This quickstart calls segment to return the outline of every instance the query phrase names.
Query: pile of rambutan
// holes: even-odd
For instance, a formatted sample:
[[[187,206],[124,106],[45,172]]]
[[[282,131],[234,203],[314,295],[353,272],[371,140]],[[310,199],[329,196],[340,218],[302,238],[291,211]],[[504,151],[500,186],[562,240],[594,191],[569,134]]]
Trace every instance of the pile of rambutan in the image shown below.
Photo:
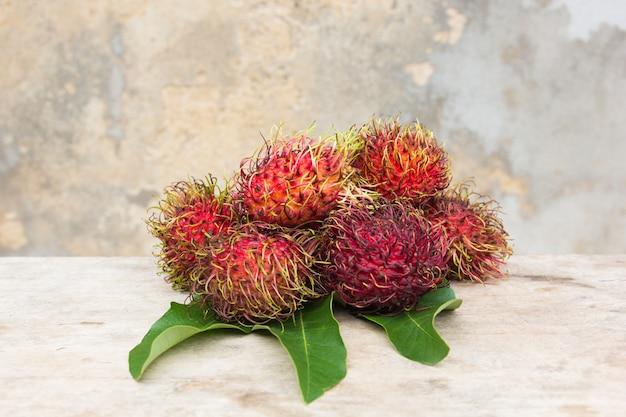
[[[147,221],[150,231],[159,241],[158,259],[161,270],[173,288],[189,292],[191,302],[201,304],[207,313],[226,323],[255,324],[287,319],[309,302],[334,293],[347,308],[356,313],[393,315],[414,309],[423,295],[455,280],[482,282],[506,276],[502,268],[512,250],[495,201],[471,191],[468,181],[451,187],[452,174],[449,156],[433,134],[418,122],[402,125],[397,118],[374,118],[363,126],[318,137],[312,136],[312,128],[285,136],[277,127],[256,153],[242,161],[239,170],[220,187],[216,178],[210,175],[203,180],[191,179],[170,185]]]

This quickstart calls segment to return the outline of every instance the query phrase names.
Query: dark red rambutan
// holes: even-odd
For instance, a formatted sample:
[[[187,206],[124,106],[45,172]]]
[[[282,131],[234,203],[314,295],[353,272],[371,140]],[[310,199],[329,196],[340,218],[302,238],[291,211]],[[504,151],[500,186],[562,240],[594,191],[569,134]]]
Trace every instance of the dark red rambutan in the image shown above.
[[[434,289],[443,282],[447,269],[445,258],[447,248],[442,229],[428,221],[419,210],[404,201],[379,200],[373,204],[356,199],[350,204],[340,207],[328,217],[322,230],[324,234],[321,257],[326,263],[324,270],[330,282],[330,286],[348,307],[362,313],[396,314],[402,311],[413,309],[423,294]]]
[[[254,157],[244,159],[241,164],[241,169],[235,185],[235,198],[241,211],[252,221],[260,221],[290,227],[297,227],[309,222],[323,219],[336,205],[339,194],[350,173],[349,164],[353,154],[349,147],[354,145],[355,134],[351,132],[315,139],[308,136],[308,131],[298,133],[292,136],[282,137],[278,130],[271,139]]]
[[[234,212],[225,191],[220,191],[217,185],[217,180],[210,176],[205,180],[192,179],[187,181],[181,181],[165,188],[165,196],[154,209],[147,222],[150,232],[161,241],[158,254],[160,267],[166,275],[166,279],[176,290],[190,290],[190,271],[196,265],[198,251],[202,252],[207,241],[224,232],[235,220]]]
[[[513,251],[509,243],[508,235],[499,216],[500,212],[498,204],[493,200],[469,191],[468,184],[464,184],[437,195],[425,202],[422,206],[425,214],[432,222],[441,224],[449,241],[447,257],[450,279],[467,280],[482,282],[491,279],[498,279],[506,276],[501,268]]]
[[[361,128],[360,133],[362,148],[355,158],[353,164],[365,182],[370,184],[383,196],[389,198],[404,198],[416,201],[431,196],[444,189],[449,185],[451,178],[449,158],[442,145],[438,143],[432,132],[426,129],[418,121],[402,127],[397,118],[388,120],[375,119]]]
[[[208,309],[212,310],[218,319],[225,322],[237,322],[245,324],[262,323],[272,320],[283,320],[294,314],[306,301],[326,294],[319,284],[319,278],[316,266],[317,260],[313,255],[319,242],[310,230],[291,230],[273,225],[257,223],[248,223],[234,226],[213,244],[207,247],[207,256],[202,257],[193,273],[193,282],[192,295]]]

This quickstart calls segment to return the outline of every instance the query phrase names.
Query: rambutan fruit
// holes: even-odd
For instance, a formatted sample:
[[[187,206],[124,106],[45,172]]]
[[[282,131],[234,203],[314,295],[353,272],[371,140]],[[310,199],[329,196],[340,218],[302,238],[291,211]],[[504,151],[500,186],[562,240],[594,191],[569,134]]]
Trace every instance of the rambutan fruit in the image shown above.
[[[318,242],[313,232],[307,229],[287,229],[279,226],[257,223],[246,223],[235,226],[212,245],[207,247],[207,256],[202,257],[194,272],[192,296],[215,313],[216,317],[223,322],[236,322],[244,324],[263,323],[273,319],[281,321],[291,316],[307,301],[327,294],[319,284],[319,276],[316,266],[317,261],[313,254],[316,250]]]
[[[498,279],[506,276],[501,267],[513,251],[510,245],[508,235],[499,216],[500,212],[499,206],[496,201],[469,191],[469,184],[465,183],[439,194],[426,202],[421,206],[426,216],[433,222],[442,225],[449,242],[447,257],[450,279],[475,281],[482,283],[490,279]]]
[[[282,137],[279,128],[272,137],[253,157],[244,159],[241,164],[240,174],[235,182],[235,198],[241,211],[252,221],[260,221],[290,227],[297,227],[312,221],[321,220],[336,206],[339,194],[351,171],[349,164],[353,156],[352,149],[356,138],[355,133],[351,131],[315,139],[309,137],[309,131],[300,132],[290,136]]]
[[[379,200],[374,203],[356,200],[351,204],[342,205],[327,218],[322,229],[324,238],[320,257],[326,262],[324,268],[332,288],[347,307],[361,313],[395,314],[413,309],[423,295],[443,283],[447,270],[445,255],[447,242],[441,228],[429,222],[420,211],[404,200]]]
[[[358,171],[365,182],[370,184],[383,196],[389,198],[403,198],[417,201],[433,195],[447,187],[451,180],[451,176],[449,158],[443,147],[438,142],[431,131],[426,129],[417,121],[403,127],[397,119],[374,119],[360,129],[361,144],[362,148],[353,161],[353,165]]]
[[[175,290],[190,290],[190,273],[197,261],[197,254],[204,251],[203,247],[208,241],[224,232],[236,219],[226,191],[222,191],[218,188],[216,178],[209,176],[204,180],[192,179],[175,183],[165,189],[165,196],[153,210],[152,214],[146,222],[151,233],[160,240],[159,265],[166,276],[166,281],[170,283]]]

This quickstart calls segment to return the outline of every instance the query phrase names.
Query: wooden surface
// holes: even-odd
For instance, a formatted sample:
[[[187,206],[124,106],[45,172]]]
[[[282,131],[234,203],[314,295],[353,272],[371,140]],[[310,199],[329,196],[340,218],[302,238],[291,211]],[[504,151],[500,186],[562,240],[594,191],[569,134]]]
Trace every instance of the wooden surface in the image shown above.
[[[515,256],[509,262],[510,277],[493,285],[454,283],[454,291],[465,302],[458,310],[440,314],[435,323],[451,349],[449,356],[437,366],[426,366],[406,360],[395,352],[380,328],[343,313],[337,315],[348,352],[348,372],[345,380],[310,405],[303,404],[291,361],[273,337],[260,331],[247,335],[230,331],[197,336],[174,348],[152,364],[140,383],[133,380],[128,371],[127,356],[153,323],[169,308],[170,301],[184,302],[184,295],[172,291],[160,278],[153,258],[0,258],[0,416],[10,416],[332,416],[626,416],[626,256]]]

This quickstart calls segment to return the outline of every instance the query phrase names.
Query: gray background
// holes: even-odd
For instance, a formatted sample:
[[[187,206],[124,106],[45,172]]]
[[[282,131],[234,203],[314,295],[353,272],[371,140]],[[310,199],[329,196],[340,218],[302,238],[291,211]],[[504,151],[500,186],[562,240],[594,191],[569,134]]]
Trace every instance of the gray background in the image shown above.
[[[305,128],[315,121],[320,134],[334,126],[341,129],[368,121],[372,115],[400,115],[404,123],[416,118],[430,128],[450,153],[456,182],[472,176],[477,190],[499,200],[517,253],[623,253],[626,248],[626,171],[622,161],[626,155],[624,104],[626,95],[626,1],[603,0],[356,1],[72,1],[0,0],[0,255],[149,255],[155,242],[142,221],[164,186],[189,176],[229,176],[238,168],[240,159],[251,154],[274,125],[283,121],[286,132]]]

